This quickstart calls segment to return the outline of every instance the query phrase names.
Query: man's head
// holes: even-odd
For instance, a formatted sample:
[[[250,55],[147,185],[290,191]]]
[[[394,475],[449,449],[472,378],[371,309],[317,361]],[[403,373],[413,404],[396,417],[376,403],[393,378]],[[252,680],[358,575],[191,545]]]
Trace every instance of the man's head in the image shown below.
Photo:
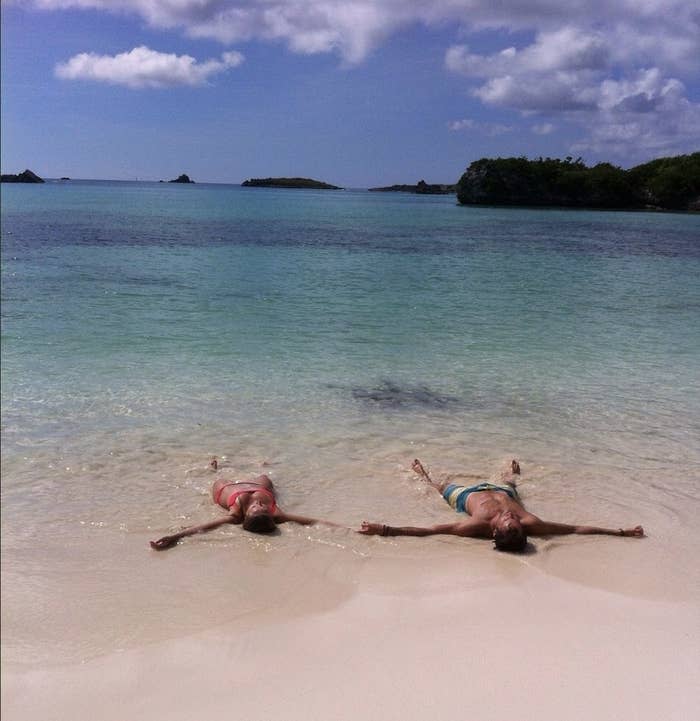
[[[245,530],[256,533],[268,533],[275,530],[276,524],[273,516],[268,508],[260,507],[262,508],[249,509],[245,516],[242,525]]]
[[[493,527],[493,538],[496,548],[501,551],[514,552],[522,552],[525,548],[527,544],[527,536],[518,517],[508,511],[498,517]]]

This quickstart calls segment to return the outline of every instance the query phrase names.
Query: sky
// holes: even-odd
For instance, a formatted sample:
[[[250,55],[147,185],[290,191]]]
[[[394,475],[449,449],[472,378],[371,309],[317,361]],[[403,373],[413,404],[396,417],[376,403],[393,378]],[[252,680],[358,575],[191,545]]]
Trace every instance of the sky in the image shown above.
[[[369,187],[399,183],[455,183],[471,162],[483,157],[580,157],[589,165],[605,161],[626,168],[655,158],[700,150],[700,0],[2,0],[1,165],[3,174],[30,169],[42,176],[126,180],[168,180],[186,172],[196,182],[239,183],[250,177],[305,176],[348,187]]]

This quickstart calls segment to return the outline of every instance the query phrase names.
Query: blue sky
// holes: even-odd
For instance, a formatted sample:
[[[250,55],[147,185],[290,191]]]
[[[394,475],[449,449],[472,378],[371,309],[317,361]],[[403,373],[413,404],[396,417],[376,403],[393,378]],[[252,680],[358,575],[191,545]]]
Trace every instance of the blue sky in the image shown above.
[[[302,175],[354,188],[405,182],[455,182],[471,161],[487,156],[581,156],[588,164],[604,160],[626,167],[657,157],[700,150],[700,4],[695,0],[503,0],[95,0],[2,0],[2,172],[18,172],[28,167],[44,177],[169,180],[184,171],[199,182],[240,182],[248,177]]]

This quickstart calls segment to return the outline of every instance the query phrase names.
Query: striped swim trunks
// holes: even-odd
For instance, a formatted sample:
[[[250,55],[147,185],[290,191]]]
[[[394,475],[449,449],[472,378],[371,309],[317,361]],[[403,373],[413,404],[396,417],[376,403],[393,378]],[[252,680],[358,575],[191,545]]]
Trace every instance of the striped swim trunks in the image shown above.
[[[499,491],[505,493],[514,500],[519,501],[520,499],[516,489],[512,486],[508,485],[501,486],[487,482],[484,482],[474,486],[468,487],[451,484],[445,488],[442,495],[449,505],[459,512],[467,512],[467,501],[469,496],[473,493],[484,491]]]

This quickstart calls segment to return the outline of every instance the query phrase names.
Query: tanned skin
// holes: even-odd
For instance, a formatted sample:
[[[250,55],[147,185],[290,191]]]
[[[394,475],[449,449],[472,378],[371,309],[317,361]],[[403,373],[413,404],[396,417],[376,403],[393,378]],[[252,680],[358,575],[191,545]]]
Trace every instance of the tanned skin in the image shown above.
[[[561,523],[543,520],[526,510],[519,501],[511,498],[505,492],[489,490],[470,494],[467,500],[467,509],[469,516],[466,520],[426,527],[391,526],[379,523],[363,522],[359,532],[366,535],[403,536],[427,536],[440,534],[489,539],[493,538],[497,530],[505,530],[519,525],[528,536],[548,536],[573,534],[584,535],[596,534],[640,538],[645,535],[641,524],[631,528],[609,528]],[[441,495],[449,482],[433,482],[420,460],[415,459],[411,467],[418,475]],[[502,485],[506,484],[515,488],[517,479],[520,474],[520,467],[517,461],[513,460],[509,470],[502,479]]]
[[[233,482],[219,479],[215,481],[212,487],[212,499],[228,512],[227,515],[209,522],[186,528],[178,532],[149,543],[154,550],[163,550],[176,545],[179,540],[188,536],[207,532],[227,524],[243,524],[246,519],[256,515],[266,515],[271,517],[275,525],[291,522],[306,526],[310,526],[319,523],[331,526],[338,525],[328,521],[287,513],[276,507],[275,489],[271,479],[264,474],[250,480]],[[229,500],[233,494],[244,490],[235,500],[233,504],[229,506]],[[209,466],[216,472],[218,465],[214,458]]]

